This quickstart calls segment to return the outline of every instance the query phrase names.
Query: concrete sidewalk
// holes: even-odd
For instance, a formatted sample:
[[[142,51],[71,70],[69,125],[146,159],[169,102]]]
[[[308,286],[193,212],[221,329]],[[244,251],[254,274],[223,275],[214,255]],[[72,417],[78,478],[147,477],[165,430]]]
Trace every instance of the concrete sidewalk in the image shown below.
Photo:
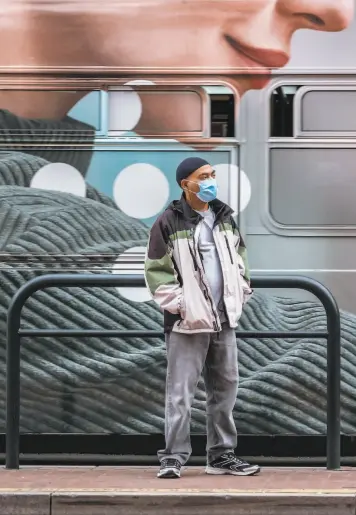
[[[190,467],[184,471],[181,480],[156,479],[157,468],[147,467],[24,467],[17,471],[0,470],[0,515],[207,515],[309,515],[313,514],[356,515],[356,469],[344,468],[340,471],[331,472],[318,468],[264,468],[258,477],[207,476],[202,468]]]

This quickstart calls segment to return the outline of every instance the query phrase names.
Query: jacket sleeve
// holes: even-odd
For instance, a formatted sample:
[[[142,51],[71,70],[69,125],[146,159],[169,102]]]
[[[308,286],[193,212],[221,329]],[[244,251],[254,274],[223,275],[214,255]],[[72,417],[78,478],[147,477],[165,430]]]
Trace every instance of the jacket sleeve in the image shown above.
[[[178,279],[178,274],[174,266],[172,258],[173,249],[170,241],[165,232],[161,221],[157,220],[153,226],[150,233],[146,255],[145,264],[145,277],[146,285],[154,301],[159,305],[162,310],[165,310],[173,314],[181,314],[182,309],[183,295],[182,289]]]
[[[244,241],[238,229],[234,220],[232,219],[233,224],[233,228],[235,243],[235,248],[239,270],[241,276],[243,281],[244,299],[244,304],[249,300],[253,293],[253,291],[250,286],[250,271],[248,259],[247,249]]]

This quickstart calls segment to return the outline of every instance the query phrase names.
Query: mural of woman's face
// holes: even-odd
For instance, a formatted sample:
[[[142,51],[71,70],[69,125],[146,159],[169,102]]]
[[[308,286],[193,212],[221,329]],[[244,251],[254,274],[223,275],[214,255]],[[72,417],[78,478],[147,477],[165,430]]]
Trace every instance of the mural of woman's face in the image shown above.
[[[81,67],[109,67],[120,76],[128,76],[133,74],[142,79],[146,73],[193,73],[206,77],[219,76],[229,80],[241,96],[246,90],[264,87],[268,81],[270,68],[281,68],[289,61],[291,41],[294,32],[300,28],[324,31],[340,31],[347,27],[353,16],[354,0],[81,0],[49,0],[45,2],[0,0],[2,15],[0,22],[0,66],[71,67],[76,71]],[[184,106],[179,106],[183,117]]]
[[[280,67],[286,64],[290,53],[290,44],[293,33],[300,28],[327,31],[340,31],[347,27],[353,16],[354,0],[129,0],[84,0],[80,1],[64,0],[51,0],[44,2],[0,0],[2,11],[1,28],[16,32],[22,28],[22,40],[29,38],[26,50],[19,41],[12,52],[10,44],[0,57],[13,63],[12,53],[16,53],[16,64],[36,65],[36,56],[43,65],[96,65],[128,68],[168,68],[213,71],[226,70],[237,71],[247,67],[257,68]],[[52,47],[43,45],[50,37]]]
[[[281,68],[289,61],[292,35],[297,29],[309,29],[325,31],[340,31],[347,27],[353,16],[354,0],[155,0],[140,0],[133,2],[123,2],[116,15],[103,12],[87,16],[91,26],[90,32],[94,40],[101,41],[99,52],[101,64],[129,68],[152,68],[187,69],[209,74],[232,75],[247,70],[251,73],[268,74],[268,68]],[[244,87],[261,87],[265,84],[261,80],[259,84],[248,84],[244,83]]]

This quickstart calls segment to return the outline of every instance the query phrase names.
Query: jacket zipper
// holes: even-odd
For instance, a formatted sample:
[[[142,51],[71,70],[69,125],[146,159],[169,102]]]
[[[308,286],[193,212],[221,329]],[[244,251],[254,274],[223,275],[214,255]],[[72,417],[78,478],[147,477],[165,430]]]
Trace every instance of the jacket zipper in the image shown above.
[[[188,242],[188,245],[189,249],[193,262],[194,266],[194,270],[196,271],[198,270],[198,266],[196,258],[189,244]],[[193,246],[194,244],[194,238],[193,240]]]
[[[227,248],[229,253],[231,264],[233,264],[233,259],[230,247],[227,236],[226,237],[226,233],[224,236]]]
[[[230,247],[226,234],[224,234],[225,242],[229,253],[231,264],[235,264],[233,262],[233,259]],[[223,295],[223,303],[227,319],[229,318],[228,316],[228,312],[225,301],[225,295]],[[218,250],[218,246],[217,243],[215,239],[215,234],[214,236],[214,240],[217,247]],[[221,257],[219,251],[218,252],[218,253],[220,261],[221,261]],[[223,226],[224,230],[226,230],[225,225],[223,222]],[[225,288],[225,280],[223,277],[224,283],[224,290]]]

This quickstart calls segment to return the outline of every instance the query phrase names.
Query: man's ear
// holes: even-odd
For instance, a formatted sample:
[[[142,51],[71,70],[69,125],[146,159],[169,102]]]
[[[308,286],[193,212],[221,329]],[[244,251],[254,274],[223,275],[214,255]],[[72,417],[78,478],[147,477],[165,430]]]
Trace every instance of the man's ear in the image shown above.
[[[187,180],[185,179],[183,179],[180,184],[180,185],[183,190],[187,189]]]

